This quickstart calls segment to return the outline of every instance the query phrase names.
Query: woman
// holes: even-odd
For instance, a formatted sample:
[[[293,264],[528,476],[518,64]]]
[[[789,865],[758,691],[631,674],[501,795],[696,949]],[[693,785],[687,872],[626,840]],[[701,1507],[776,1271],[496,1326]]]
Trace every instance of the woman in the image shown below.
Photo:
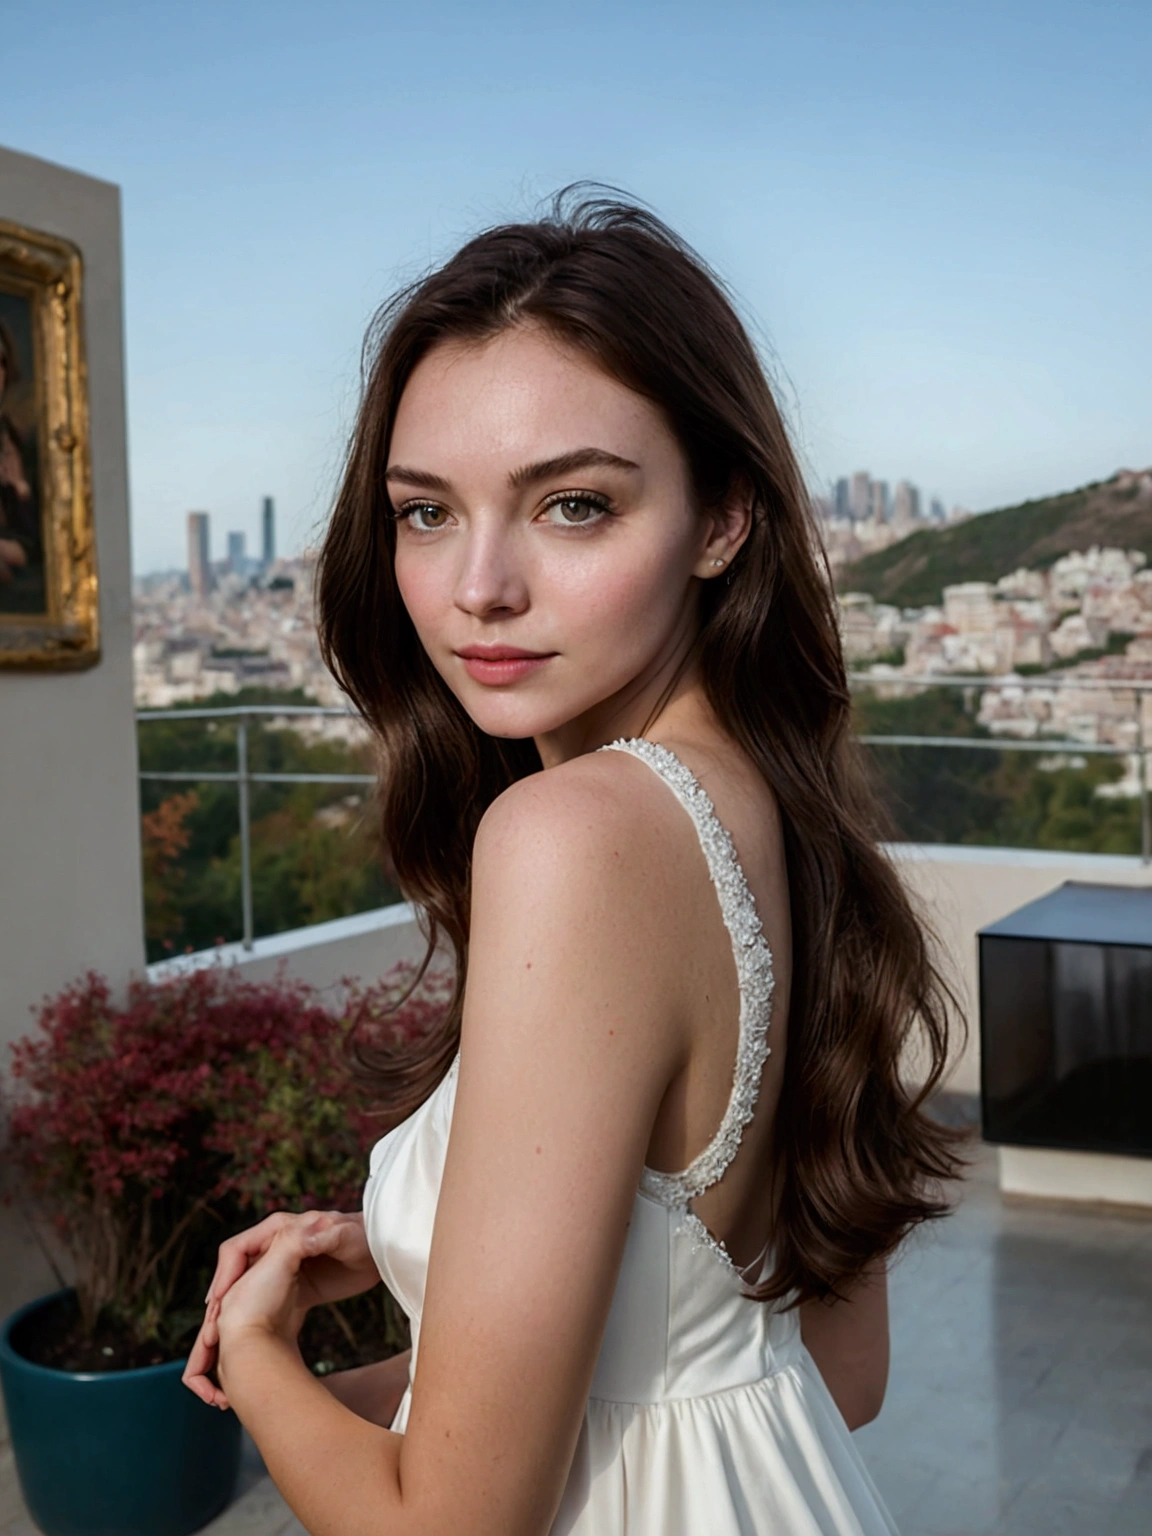
[[[209,1402],[234,1404],[289,1503],[316,1536],[378,1533],[876,1534],[894,1529],[848,1435],[880,1409],[887,1368],[886,1261],[913,1225],[945,1209],[934,1186],[954,1170],[948,1136],[920,1111],[945,1062],[944,995],[899,882],[876,846],[871,806],[855,766],[834,607],[797,464],[751,343],[715,277],[667,228],[634,205],[561,196],[547,219],[486,231],[385,310],[319,577],[320,630],[330,666],[380,738],[385,836],[402,886],[456,950],[458,999],[437,1033],[413,1049],[373,1057],[385,1103],[404,1120],[374,1149],[362,1215],[274,1216],[224,1246],[187,1380]],[[369,1288],[381,1275],[412,1318],[413,1355],[321,1385],[302,1364],[294,1340],[307,1306]],[[897,1072],[914,1020],[927,1039],[925,1087],[906,1091]]]

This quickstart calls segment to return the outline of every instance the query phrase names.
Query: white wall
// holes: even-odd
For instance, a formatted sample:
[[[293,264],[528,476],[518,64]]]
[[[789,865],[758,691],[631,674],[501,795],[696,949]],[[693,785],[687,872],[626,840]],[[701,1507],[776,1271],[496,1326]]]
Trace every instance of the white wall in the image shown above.
[[[967,1049],[958,1057],[948,1087],[961,1092],[979,1092],[977,933],[981,928],[1054,889],[1067,880],[1113,884],[1152,885],[1152,866],[1142,864],[1139,858],[995,848],[894,844],[889,849],[915,901],[936,931],[949,973],[964,1003],[969,1026]]]
[[[121,984],[144,966],[137,773],[131,666],[131,603],[122,324],[120,205],[116,186],[0,148],[0,217],[67,238],[78,244],[85,262],[82,301],[90,390],[93,486],[103,659],[93,668],[79,673],[0,673],[0,1057],[7,1062],[6,1044],[32,1027],[31,1006],[91,967]],[[0,1236],[5,1255],[0,1273],[0,1308],[40,1289],[6,1229]]]
[[[92,966],[120,982],[143,964],[139,818],[131,664],[131,601],[122,329],[120,206],[115,186],[0,148],[0,216],[73,240],[84,256],[83,313],[90,388],[93,486],[103,656],[94,668],[78,673],[0,673],[0,1040],[9,1040],[27,1031],[30,1004]]]

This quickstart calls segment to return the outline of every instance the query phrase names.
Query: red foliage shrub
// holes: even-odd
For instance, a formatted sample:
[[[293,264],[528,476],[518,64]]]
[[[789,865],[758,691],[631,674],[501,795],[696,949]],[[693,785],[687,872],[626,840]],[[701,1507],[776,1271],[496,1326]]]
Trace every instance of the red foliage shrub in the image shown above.
[[[118,1005],[106,980],[93,972],[43,1003],[35,1032],[12,1047],[15,1086],[9,1107],[8,1159],[38,1219],[49,1224],[72,1258],[85,1329],[102,1319],[139,1341],[160,1341],[174,1349],[198,1322],[219,1241],[274,1208],[357,1208],[369,1147],[382,1127],[347,1066],[344,1049],[352,1022],[366,1015],[371,1026],[404,1034],[425,1029],[448,1003],[449,982],[432,975],[407,999],[415,968],[399,965],[372,988],[346,983],[339,1008],[328,1006],[312,988],[287,978],[253,984],[223,965],[187,972],[159,983],[136,981]]]

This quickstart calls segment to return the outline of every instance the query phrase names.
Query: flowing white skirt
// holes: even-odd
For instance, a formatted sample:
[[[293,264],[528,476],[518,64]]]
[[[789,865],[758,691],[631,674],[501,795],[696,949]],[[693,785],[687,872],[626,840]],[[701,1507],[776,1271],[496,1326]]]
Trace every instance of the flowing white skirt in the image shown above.
[[[639,1406],[591,1399],[561,1508],[551,1536],[791,1536],[895,1536],[896,1529],[851,1440],[849,1431],[806,1349],[797,1361],[760,1381],[708,1395]]]

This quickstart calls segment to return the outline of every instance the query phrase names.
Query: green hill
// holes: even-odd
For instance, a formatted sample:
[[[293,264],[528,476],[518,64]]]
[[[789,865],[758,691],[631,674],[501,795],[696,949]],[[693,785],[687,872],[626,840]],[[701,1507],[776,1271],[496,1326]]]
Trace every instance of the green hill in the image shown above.
[[[1152,485],[1120,474],[1073,491],[982,514],[945,529],[922,529],[884,550],[869,555],[840,571],[838,590],[869,592],[878,600],[906,607],[939,603],[944,585],[973,580],[993,581],[1021,566],[1044,569],[1064,554],[1098,545],[1143,550],[1152,561]]]

